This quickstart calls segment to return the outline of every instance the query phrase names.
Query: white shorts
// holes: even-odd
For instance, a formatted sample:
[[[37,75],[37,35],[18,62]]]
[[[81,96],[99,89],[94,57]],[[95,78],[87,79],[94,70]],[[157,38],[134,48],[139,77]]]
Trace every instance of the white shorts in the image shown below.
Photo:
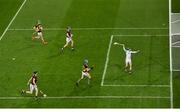
[[[30,91],[32,94],[34,90],[37,91],[38,91],[37,85],[30,84]]]
[[[72,41],[72,38],[70,37],[71,38],[67,37],[66,38],[66,42],[68,43]]]
[[[37,39],[42,38],[42,32],[37,32],[37,34],[36,38],[39,38]]]
[[[128,64],[128,63],[131,64],[131,59],[126,59],[125,63]]]
[[[85,77],[91,78],[91,77],[89,73],[86,73],[82,72],[82,74],[81,78],[83,79]]]

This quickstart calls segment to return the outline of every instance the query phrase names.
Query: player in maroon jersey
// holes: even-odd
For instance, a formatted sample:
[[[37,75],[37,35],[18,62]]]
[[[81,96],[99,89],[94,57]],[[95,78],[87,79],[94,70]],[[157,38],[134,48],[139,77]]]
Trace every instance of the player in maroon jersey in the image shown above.
[[[47,44],[48,42],[45,41],[43,37],[42,31],[43,29],[42,25],[38,22],[33,28],[35,30],[34,34],[33,32],[32,40],[37,39],[41,39],[41,40],[43,44]]]
[[[35,97],[39,96],[38,95],[37,81],[37,71],[34,71],[32,76],[29,80],[27,84],[28,85],[30,89],[26,91],[24,90],[22,90],[22,94],[26,93],[27,94],[33,94],[33,91],[35,91]]]
[[[62,52],[64,49],[65,48],[66,48],[71,41],[71,49],[74,50],[74,45],[73,38],[72,40],[73,35],[71,31],[71,28],[69,27],[67,27],[66,34],[66,43],[62,48]]]
[[[83,77],[87,77],[88,79],[88,84],[90,84],[91,77],[90,72],[94,67],[95,66],[89,67],[88,64],[88,60],[84,60],[82,73],[81,76],[80,80],[79,78],[77,82],[76,81],[76,86],[79,86],[79,82],[85,78]]]

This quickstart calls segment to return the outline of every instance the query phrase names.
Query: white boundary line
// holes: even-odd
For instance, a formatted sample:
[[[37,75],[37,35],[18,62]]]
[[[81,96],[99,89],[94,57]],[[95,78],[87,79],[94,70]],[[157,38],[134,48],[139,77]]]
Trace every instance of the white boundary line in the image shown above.
[[[92,28],[94,27],[90,28],[89,27],[87,28],[72,28],[72,30],[168,30],[168,28],[131,28],[133,27],[127,28],[122,28],[124,27],[120,28],[121,27],[117,28],[116,27],[114,28],[110,27],[104,28],[106,27],[102,28]],[[23,30],[23,28],[19,28],[15,29],[14,27],[14,29],[12,28],[7,30],[12,31],[32,31],[33,29],[24,28]],[[62,30],[66,30],[66,28],[45,28],[42,30],[53,31]]]
[[[170,62],[170,107],[173,108],[173,80],[172,65],[172,42],[171,44],[172,38],[171,39],[172,34],[172,30],[171,25],[172,27],[171,22],[171,16],[172,12],[171,14],[172,6],[171,8],[172,4],[171,5],[172,1],[170,0],[169,1],[169,52],[170,56],[169,54]]]
[[[42,99],[130,99],[128,98],[135,99],[168,99],[171,97],[165,96],[60,96],[58,97],[39,97]],[[33,99],[33,97],[0,97],[1,100],[5,100],[9,99],[9,100],[24,99]]]
[[[157,34],[152,35],[154,34],[150,35],[151,34],[138,35],[125,35],[121,34],[123,35],[112,35],[115,36],[133,36],[131,37],[135,36],[133,37],[141,36],[139,37],[146,36],[144,37],[149,36],[168,36],[170,35],[165,35],[161,34],[163,35],[159,34],[155,35]]]
[[[106,59],[105,65],[102,78],[101,85],[102,87],[104,85],[104,81],[106,73],[107,67],[108,64],[110,51],[112,43],[113,37],[113,35],[111,35],[111,36],[108,48]]]
[[[163,87],[167,88],[171,86],[169,85],[106,85],[108,84],[102,86],[109,86],[107,87],[111,86],[114,87],[112,86],[119,87],[117,86],[122,87]]]
[[[12,19],[4,31],[0,38],[1,41],[3,37],[6,33],[8,29],[11,25],[15,19],[22,8],[26,2],[28,0],[24,0],[22,4]]]

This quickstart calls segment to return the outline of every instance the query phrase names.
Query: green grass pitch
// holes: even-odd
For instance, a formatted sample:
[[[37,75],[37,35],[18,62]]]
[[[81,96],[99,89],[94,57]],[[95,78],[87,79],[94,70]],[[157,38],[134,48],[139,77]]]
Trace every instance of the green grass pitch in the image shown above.
[[[95,107],[108,108],[106,107],[121,108],[133,107],[142,108],[167,108],[171,107],[170,76],[169,59],[168,14],[168,1],[162,0],[27,0],[11,24],[7,29],[6,27],[9,23],[23,2],[23,0],[17,0],[12,2],[12,0],[1,0],[0,5],[3,16],[0,16],[0,23],[1,25],[0,32],[3,33],[5,29],[7,30],[0,41],[0,98],[0,107],[17,107],[32,108],[37,107],[42,108],[46,107],[53,108],[66,107],[64,108],[75,107],[88,108]],[[31,96],[21,96],[20,90],[28,88],[26,84],[33,70],[38,70],[39,74],[38,87],[47,94],[47,98],[41,98],[37,101]],[[133,55],[133,72],[131,75],[123,71],[124,63],[124,54],[122,47],[114,46],[113,42],[125,43],[126,46],[135,50],[140,49],[139,53]],[[90,65],[96,65],[92,73],[91,85],[87,85],[87,80],[81,81],[80,86],[76,88],[75,83],[81,75],[82,64],[84,59],[88,59]],[[43,45],[38,41],[32,41],[31,38],[33,32],[32,28],[37,20],[40,20],[45,30],[43,31],[45,40],[48,40],[48,45]],[[71,26],[74,35],[75,51],[71,51],[70,48],[66,48],[62,54],[59,49],[65,44],[65,27]]]

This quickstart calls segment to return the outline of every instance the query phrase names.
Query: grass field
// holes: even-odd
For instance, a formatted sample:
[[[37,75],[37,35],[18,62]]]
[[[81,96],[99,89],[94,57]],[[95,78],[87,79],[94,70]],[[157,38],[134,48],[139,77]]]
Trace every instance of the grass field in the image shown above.
[[[175,13],[179,13],[180,12],[180,8],[178,4],[180,3],[180,1],[178,0],[172,0],[172,12]]]
[[[0,80],[4,82],[0,82],[0,107],[53,107],[82,107],[86,108],[91,107],[118,107],[155,108],[167,108],[171,107],[172,99],[170,82],[169,53],[168,1],[160,0],[24,0],[17,0],[13,2],[10,0],[1,0],[0,4],[5,16],[1,16],[0,22],[2,26],[0,30],[2,34],[0,42]],[[26,84],[33,70],[38,70],[39,74],[38,87],[43,90],[47,94],[47,98],[41,98],[36,102],[32,96],[21,96],[20,90],[28,88]],[[134,50],[140,49],[140,53],[133,55],[133,73],[130,75],[124,72],[124,53],[121,47],[115,46],[111,43],[116,42],[114,41],[123,43]],[[92,78],[91,85],[87,85],[86,79],[80,83],[80,87],[76,87],[75,83],[81,75],[82,64],[84,59],[88,59],[90,64],[96,67],[92,72]],[[32,28],[37,20],[41,20],[44,28],[44,38],[48,41],[48,45],[43,45],[38,41],[32,41],[31,38],[33,32]],[[65,44],[65,29],[69,24],[72,28],[75,44],[75,52],[67,48],[61,55],[60,48]],[[11,10],[6,10],[7,7]]]

